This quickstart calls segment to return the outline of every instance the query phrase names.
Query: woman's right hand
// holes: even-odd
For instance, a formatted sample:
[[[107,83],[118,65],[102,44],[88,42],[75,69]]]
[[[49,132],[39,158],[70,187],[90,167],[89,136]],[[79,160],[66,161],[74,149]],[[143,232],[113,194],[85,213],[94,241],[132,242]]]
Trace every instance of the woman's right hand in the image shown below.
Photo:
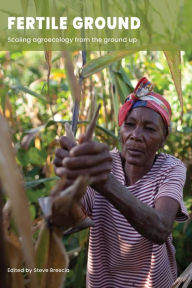
[[[60,143],[60,147],[62,148],[58,148],[55,153],[55,158],[53,162],[54,166],[55,174],[60,177],[62,177],[64,174],[64,169],[62,163],[62,161],[66,158],[64,157],[69,157],[69,152],[75,145],[76,147],[76,143],[68,137],[66,136],[62,136],[59,141]]]

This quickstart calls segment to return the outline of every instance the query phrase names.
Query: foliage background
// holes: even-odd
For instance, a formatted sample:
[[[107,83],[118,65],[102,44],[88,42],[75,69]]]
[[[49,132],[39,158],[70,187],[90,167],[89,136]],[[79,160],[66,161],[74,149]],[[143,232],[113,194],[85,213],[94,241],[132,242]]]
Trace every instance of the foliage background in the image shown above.
[[[24,175],[26,190],[30,205],[30,210],[34,223],[38,223],[42,216],[37,202],[39,197],[48,195],[56,180],[53,167],[54,152],[57,146],[59,137],[65,133],[63,122],[72,120],[73,101],[63,58],[60,52],[54,52],[52,56],[52,67],[48,86],[47,79],[48,68],[43,52],[27,52],[23,51],[11,52],[0,52],[0,109],[8,120],[17,152],[17,161],[21,168]],[[192,214],[192,147],[191,143],[192,135],[192,52],[182,52],[182,80],[184,104],[184,111],[183,122],[180,118],[181,109],[170,72],[164,54],[160,52],[149,52],[143,51],[128,56],[117,62],[111,61],[106,69],[99,72],[93,71],[92,75],[84,79],[82,83],[82,97],[80,105],[80,114],[77,135],[83,132],[94,110],[96,103],[102,104],[98,125],[96,129],[95,140],[107,143],[110,148],[119,147],[118,134],[116,119],[119,104],[137,82],[140,77],[147,76],[155,86],[156,92],[164,95],[171,104],[173,112],[172,123],[172,131],[164,148],[164,152],[169,153],[181,159],[186,165],[188,169],[184,195],[185,202],[191,216]],[[86,230],[70,236],[65,236],[63,240],[70,256],[70,271],[64,287],[85,287],[86,260],[88,231]],[[184,224],[175,223],[173,234],[179,272],[183,271],[192,260],[192,250],[191,246],[192,232],[192,223],[190,221]],[[82,68],[82,57],[81,52],[73,52],[72,57],[77,78]],[[107,52],[89,52],[86,56],[86,62],[107,54]]]

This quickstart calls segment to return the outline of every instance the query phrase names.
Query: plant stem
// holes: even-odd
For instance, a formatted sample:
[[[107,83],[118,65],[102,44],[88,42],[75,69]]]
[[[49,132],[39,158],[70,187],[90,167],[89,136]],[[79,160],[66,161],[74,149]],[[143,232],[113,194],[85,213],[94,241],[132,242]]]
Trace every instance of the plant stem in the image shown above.
[[[6,283],[7,267],[6,263],[5,250],[5,246],[3,228],[3,215],[2,211],[3,207],[2,195],[2,191],[1,182],[0,184],[0,256],[1,254],[0,261],[0,271],[1,287],[7,288],[8,287]]]

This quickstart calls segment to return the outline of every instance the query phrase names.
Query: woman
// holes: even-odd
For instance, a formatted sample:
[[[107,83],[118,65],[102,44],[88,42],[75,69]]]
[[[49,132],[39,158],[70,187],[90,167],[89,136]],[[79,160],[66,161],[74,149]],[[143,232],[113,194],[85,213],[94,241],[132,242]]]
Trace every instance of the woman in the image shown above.
[[[152,91],[152,85],[146,78],[142,78],[137,85],[133,93],[127,97],[126,101],[119,111],[119,122],[122,147],[122,153],[115,149],[110,154],[105,144],[93,142],[86,142],[76,146],[66,137],[61,138],[61,148],[56,152],[55,169],[57,175],[65,174],[70,179],[74,179],[81,174],[89,174],[93,183],[83,198],[82,203],[83,210],[93,219],[95,226],[90,228],[89,248],[87,270],[87,287],[101,288],[140,287],[166,288],[171,287],[176,278],[176,270],[175,251],[173,246],[171,233],[174,221],[186,221],[188,216],[182,200],[183,187],[185,180],[186,168],[180,160],[172,156],[157,152],[164,144],[169,130],[171,114],[170,104],[160,95]]]

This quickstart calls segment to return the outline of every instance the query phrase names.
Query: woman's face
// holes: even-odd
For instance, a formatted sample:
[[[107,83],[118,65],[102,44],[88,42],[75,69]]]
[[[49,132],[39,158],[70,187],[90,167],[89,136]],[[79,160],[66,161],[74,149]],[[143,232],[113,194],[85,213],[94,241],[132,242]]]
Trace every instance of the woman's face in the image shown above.
[[[122,143],[122,155],[128,163],[133,165],[140,166],[142,165],[145,166],[148,164],[153,163],[155,155],[159,148],[163,146],[166,138],[166,128],[160,114],[151,109],[144,107],[139,107],[130,111],[120,130],[120,134]]]

